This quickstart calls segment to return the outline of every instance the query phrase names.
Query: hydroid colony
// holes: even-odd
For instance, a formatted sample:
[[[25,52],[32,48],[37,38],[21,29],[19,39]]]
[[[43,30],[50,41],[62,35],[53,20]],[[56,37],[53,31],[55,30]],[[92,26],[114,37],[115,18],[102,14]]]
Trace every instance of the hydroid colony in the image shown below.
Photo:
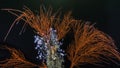
[[[41,60],[42,60],[43,66],[43,67],[52,68],[64,68],[65,65],[63,64],[65,61],[64,56],[68,56],[67,57],[71,64],[70,63],[70,68],[76,67],[80,67],[83,63],[87,63],[100,66],[105,66],[98,63],[104,63],[109,65],[109,61],[113,62],[116,66],[120,64],[120,63],[117,62],[113,60],[116,59],[120,61],[120,55],[118,51],[117,53],[117,49],[113,41],[109,36],[95,28],[93,24],[92,26],[89,22],[85,22],[80,20],[76,20],[71,16],[71,12],[66,13],[61,20],[60,15],[60,13],[59,12],[53,13],[51,8],[48,9],[46,13],[41,6],[40,11],[40,13],[38,14],[33,13],[30,9],[25,7],[23,11],[12,9],[4,9],[16,16],[17,16],[16,20],[14,21],[5,38],[6,39],[15,23],[20,22],[18,21],[22,20],[24,21],[24,25],[23,27],[27,24],[32,28],[33,28],[36,34],[34,37],[35,39],[34,43],[36,44],[35,48],[38,52],[38,54],[37,58]],[[73,32],[74,37],[72,41],[73,42],[70,42],[66,50],[61,49],[60,47],[63,46],[61,41],[60,40],[64,38],[70,31]],[[24,67],[26,65],[22,65],[20,64],[21,62],[26,61],[24,64],[28,63],[26,60],[22,58],[22,61],[17,61],[15,62],[18,62],[13,65],[7,62],[12,62],[16,60],[13,59],[20,59],[21,57],[13,58],[17,56],[13,56],[8,60],[6,61],[9,61],[2,64],[0,64],[1,67],[10,66],[17,67],[17,64]],[[17,53],[17,50],[11,51],[11,49],[10,48],[6,48],[11,52],[12,56],[15,52],[16,55],[20,55],[18,51]],[[41,65],[38,65],[32,64],[34,66],[41,67]],[[31,64],[29,61],[30,65],[32,65]]]

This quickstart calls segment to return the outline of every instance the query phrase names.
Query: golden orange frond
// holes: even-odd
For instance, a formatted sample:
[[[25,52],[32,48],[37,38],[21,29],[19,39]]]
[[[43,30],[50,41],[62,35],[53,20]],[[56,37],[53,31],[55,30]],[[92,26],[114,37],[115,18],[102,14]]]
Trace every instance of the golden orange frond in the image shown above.
[[[71,65],[70,68],[74,68],[73,67],[81,65],[80,63],[89,63],[94,65],[94,64],[102,62],[105,63],[105,62],[108,63],[102,59],[104,59],[105,56],[108,60],[112,61],[114,60],[110,58],[116,58],[114,59],[120,60],[120,53],[118,52],[117,51],[115,45],[113,41],[109,36],[104,33],[100,31],[95,28],[93,27],[95,26],[88,24],[90,23],[79,22],[79,24],[77,23],[76,23],[74,28],[73,26],[74,32],[74,42],[71,44],[69,46],[66,51],[67,51],[68,55],[68,59],[71,61]],[[103,55],[104,57],[102,57]]]
[[[71,17],[71,12],[68,12],[68,13],[64,15],[63,19],[60,21],[58,18],[58,21],[54,23],[55,29],[56,29],[58,34],[56,35],[58,35],[58,39],[62,39],[68,32],[71,28],[71,24],[72,26],[73,24],[76,20]]]
[[[27,68],[25,67],[29,68],[27,67],[31,68],[35,67],[39,67],[39,66],[28,61],[27,61],[21,51],[16,50],[16,49],[5,46],[4,49],[6,49],[11,53],[11,57],[8,59],[6,59],[2,61],[0,61],[0,67],[4,68],[8,67],[7,68],[9,67],[20,68]]]
[[[40,37],[41,36],[46,35],[49,33],[50,28],[54,27],[57,31],[58,37],[59,40],[65,36],[68,32],[70,29],[71,22],[72,24],[75,20],[71,17],[71,12],[68,13],[64,15],[63,20],[62,18],[61,20],[59,15],[60,15],[58,12],[54,13],[52,12],[52,8],[49,8],[47,12],[45,12],[42,8],[41,6],[39,15],[37,15],[30,10],[30,9],[26,7],[25,6],[24,11],[22,11],[14,9],[3,9],[6,10],[16,16],[17,16],[16,20],[14,21],[9,30],[5,38],[5,41],[8,35],[15,23],[20,21],[21,20],[25,21],[25,23],[29,24],[31,28],[32,27],[34,30],[35,28],[35,31],[39,32]],[[18,13],[20,14],[17,14]]]

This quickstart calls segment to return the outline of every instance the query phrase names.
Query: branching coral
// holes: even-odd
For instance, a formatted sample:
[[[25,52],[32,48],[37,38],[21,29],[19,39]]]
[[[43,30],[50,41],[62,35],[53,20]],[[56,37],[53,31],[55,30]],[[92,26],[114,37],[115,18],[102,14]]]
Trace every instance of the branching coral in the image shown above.
[[[58,52],[60,52],[60,47],[59,40],[63,38],[68,32],[70,29],[71,22],[72,24],[74,21],[73,17],[72,19],[70,15],[71,13],[66,14],[63,19],[60,19],[59,14],[57,15],[59,16],[56,16],[57,12],[56,13],[52,13],[52,9],[51,8],[47,10],[49,11],[45,12],[44,11],[41,6],[40,10],[40,14],[39,15],[35,15],[29,8],[25,7],[24,10],[24,11],[17,10],[13,9],[3,9],[5,10],[9,10],[7,11],[17,16],[18,17],[13,23],[5,38],[5,40],[8,35],[10,31],[14,24],[21,20],[25,21],[25,24],[27,24],[35,30],[38,35],[42,37],[43,40],[40,40],[44,42],[42,43],[40,43],[42,44],[37,46],[38,51],[42,51],[41,50],[39,47],[41,46],[46,47],[44,54],[42,53],[44,52],[38,52],[40,60],[42,55],[42,58],[44,55],[45,59],[43,62],[45,62],[46,60],[47,67],[50,68],[56,67],[59,68],[63,67],[63,63],[62,65],[64,59],[62,56],[61,58],[62,54]],[[20,15],[16,13],[18,13],[19,11]],[[35,43],[37,43],[36,41]]]
[[[52,9],[50,8],[46,13],[42,8],[41,6],[40,10],[40,14],[36,14],[31,11],[30,9],[25,7],[23,11],[12,9],[4,9],[16,16],[17,16],[17,18],[13,23],[8,32],[5,38],[5,41],[8,35],[15,23],[19,22],[21,20],[25,21],[25,23],[24,25],[28,24],[31,27],[31,29],[32,27],[39,36],[41,38],[34,43],[38,43],[37,47],[38,51],[44,50],[46,54],[44,54],[46,63],[43,63],[44,66],[50,68],[62,68],[63,57],[62,60],[58,51],[60,48],[59,44],[54,44],[57,43],[63,38],[64,38],[67,33],[71,30],[73,30],[74,35],[74,39],[73,41],[68,47],[66,51],[67,52],[67,56],[69,60],[71,63],[70,68],[79,67],[79,65],[83,65],[80,63],[88,63],[90,64],[102,66],[100,63],[104,63],[107,65],[109,65],[109,61],[115,63],[113,64],[119,65],[120,63],[119,63],[113,60],[115,59],[119,61],[120,61],[120,55],[118,51],[117,53],[117,48],[114,43],[112,39],[106,34],[100,31],[93,26],[95,25],[92,25],[88,22],[84,22],[80,20],[76,20],[71,17],[71,13],[65,14],[63,18],[64,19],[60,19],[60,14],[56,12],[57,13],[52,13]],[[24,60],[26,59],[22,56],[20,56],[19,52],[13,49],[7,48],[12,54],[12,58],[14,58],[6,61],[9,61],[5,64],[2,65],[5,65],[10,63],[11,62],[16,63],[18,62],[14,60],[17,60],[24,63],[30,64],[34,66],[34,65]],[[43,54],[44,52],[38,52],[39,54],[40,57],[38,58],[43,58],[40,54]],[[55,34],[51,31],[54,31],[55,29]],[[40,48],[41,46],[43,47],[41,50]],[[48,47],[45,49],[43,49],[44,47]],[[39,42],[41,41],[45,41],[43,42]],[[53,35],[55,36],[52,36]],[[42,40],[41,39],[42,37]],[[44,44],[46,45],[43,45]]]
[[[70,27],[70,24],[75,20],[71,17],[71,13],[69,12],[68,14],[64,15],[64,17],[61,21],[60,16],[60,15],[57,11],[56,13],[52,13],[52,9],[50,7],[47,12],[44,12],[44,11],[41,6],[39,15],[34,15],[36,14],[32,12],[29,8],[25,7],[24,10],[25,11],[22,11],[14,9],[3,9],[1,10],[6,10],[12,14],[16,16],[17,16],[17,18],[13,23],[10,28],[5,38],[5,41],[8,35],[15,23],[20,22],[18,21],[22,20],[26,22],[24,23],[29,25],[33,28],[34,28],[36,32],[38,32],[39,35],[42,36],[49,34],[49,30],[52,26],[53,27],[57,30],[58,38],[59,40],[63,38],[70,29],[69,25]]]
[[[114,60],[110,58],[114,58],[112,57],[117,58],[115,59],[120,60],[120,54],[116,51],[116,47],[112,39],[110,38],[112,37],[110,37],[104,33],[100,31],[95,28],[93,27],[95,26],[88,24],[90,23],[83,23],[80,21],[79,21],[74,25],[76,26],[72,28],[74,28],[74,39],[75,41],[71,44],[69,46],[66,51],[67,51],[69,60],[71,61],[71,65],[70,68],[76,67],[82,64],[79,63],[89,63],[94,65],[96,64],[97,66],[97,62],[99,64],[100,62],[103,63],[101,62],[106,63],[110,63],[108,62],[107,62],[104,60],[103,59],[107,58],[107,60],[112,61]]]
[[[9,67],[18,68],[28,68],[39,67],[39,66],[30,62],[26,60],[24,56],[21,52],[21,51],[16,50],[16,49],[5,46],[4,48],[3,46],[3,48],[8,50],[11,54],[11,57],[6,59],[7,60],[0,61],[0,67],[3,68],[11,68]]]

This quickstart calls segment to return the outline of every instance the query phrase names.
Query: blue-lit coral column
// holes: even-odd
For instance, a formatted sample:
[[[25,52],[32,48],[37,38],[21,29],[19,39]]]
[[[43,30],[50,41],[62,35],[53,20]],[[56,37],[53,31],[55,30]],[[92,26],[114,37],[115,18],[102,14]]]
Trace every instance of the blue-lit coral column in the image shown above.
[[[45,35],[44,35],[41,37],[37,35],[34,36],[35,40],[34,43],[36,43],[35,49],[38,50],[38,54],[37,59],[42,60],[42,62],[46,63],[47,67],[50,68],[63,68],[64,57],[65,53],[64,52],[60,47],[62,44],[62,43],[58,41],[57,36],[57,31],[52,28],[49,29],[49,34]]]

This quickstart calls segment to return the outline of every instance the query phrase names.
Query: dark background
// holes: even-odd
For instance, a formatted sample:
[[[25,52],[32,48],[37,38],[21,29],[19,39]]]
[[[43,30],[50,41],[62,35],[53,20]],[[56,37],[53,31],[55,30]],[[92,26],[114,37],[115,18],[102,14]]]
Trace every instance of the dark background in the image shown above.
[[[58,10],[56,9],[63,8],[60,10],[64,12],[68,11],[72,11],[72,16],[77,19],[81,19],[87,21],[89,21],[93,23],[96,23],[95,27],[111,36],[115,42],[116,46],[120,49],[120,15],[120,0],[0,0],[0,9],[8,8],[20,9],[21,11],[24,6],[30,7],[29,8],[34,11],[36,11],[35,12],[39,10],[40,5],[43,4],[46,6],[52,6],[53,8],[53,10]],[[21,35],[19,35],[19,33],[21,29],[22,24],[18,23],[20,24],[14,26],[6,41],[3,41],[3,39],[5,36],[12,23],[16,18],[15,16],[11,14],[6,11],[2,11],[0,10],[0,43],[2,44],[6,43],[13,47],[20,49],[26,56],[30,61],[34,61],[36,55],[33,53],[36,52],[33,47],[35,47],[33,43],[34,39],[33,38],[34,35],[30,27],[26,27],[26,31]],[[0,56],[2,54],[1,52]]]

